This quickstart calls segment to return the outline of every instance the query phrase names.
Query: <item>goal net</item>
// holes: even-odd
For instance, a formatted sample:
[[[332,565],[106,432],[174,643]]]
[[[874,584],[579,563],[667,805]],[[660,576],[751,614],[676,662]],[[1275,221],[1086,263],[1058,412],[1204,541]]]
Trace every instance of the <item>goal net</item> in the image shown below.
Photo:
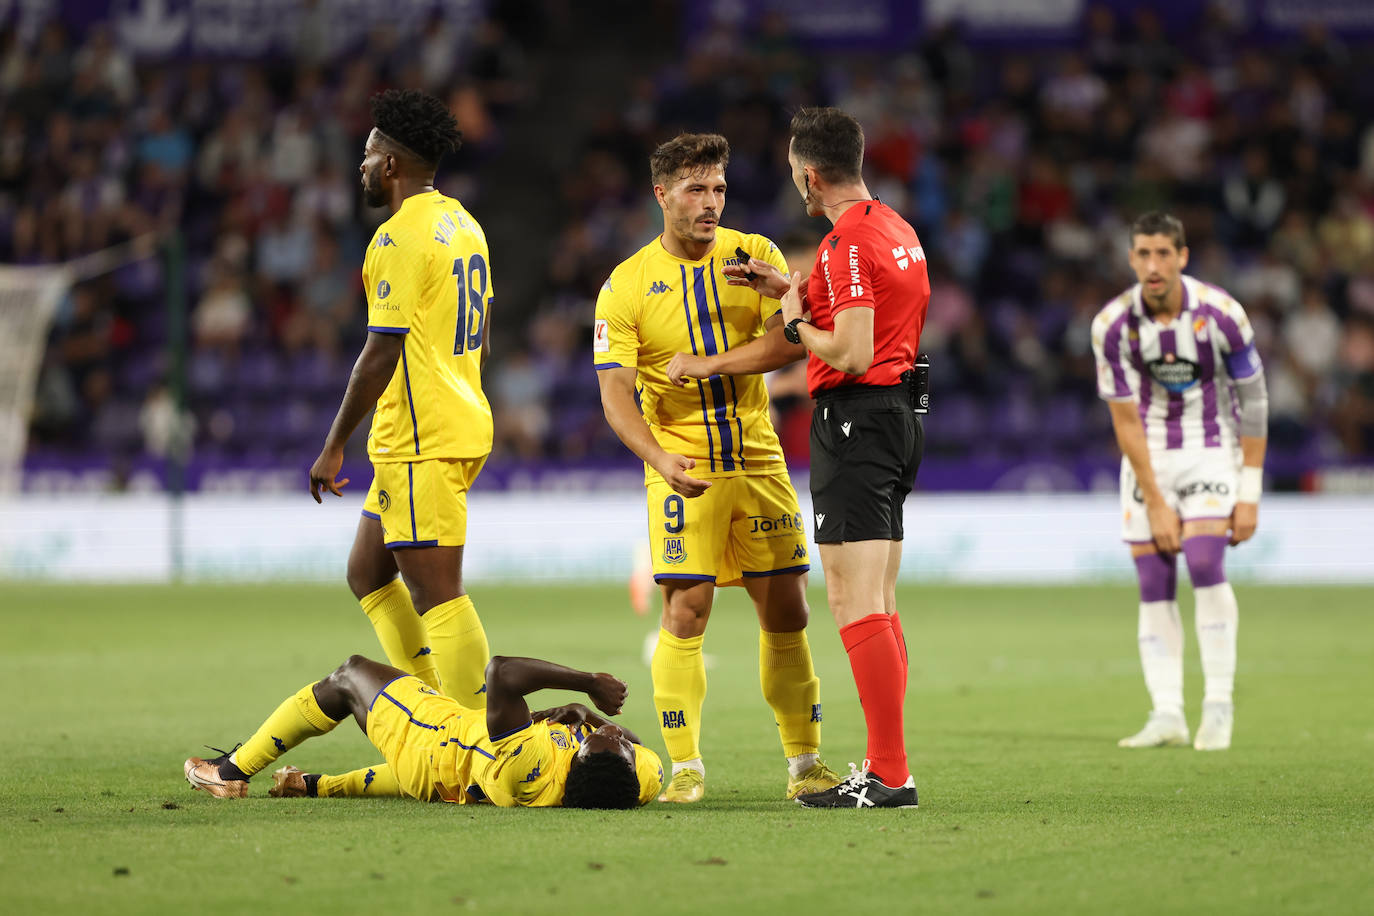
[[[23,460],[36,387],[46,347],[49,330],[58,305],[72,284],[116,270],[127,264],[158,255],[157,240],[150,234],[61,264],[45,266],[0,266],[0,495],[15,493],[20,487]]]
[[[48,267],[20,267],[0,266],[0,495],[18,491],[35,390],[51,323],[58,304],[72,281],[72,271],[65,265]]]

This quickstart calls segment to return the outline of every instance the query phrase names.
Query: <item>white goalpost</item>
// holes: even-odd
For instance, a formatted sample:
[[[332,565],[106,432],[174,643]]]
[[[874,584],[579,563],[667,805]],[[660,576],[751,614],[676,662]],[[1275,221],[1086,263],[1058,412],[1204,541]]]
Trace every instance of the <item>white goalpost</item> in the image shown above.
[[[112,271],[124,265],[156,255],[156,239],[149,235],[62,264],[43,266],[0,266],[0,495],[16,493],[20,487],[23,461],[36,387],[54,314],[66,291],[76,282]]]

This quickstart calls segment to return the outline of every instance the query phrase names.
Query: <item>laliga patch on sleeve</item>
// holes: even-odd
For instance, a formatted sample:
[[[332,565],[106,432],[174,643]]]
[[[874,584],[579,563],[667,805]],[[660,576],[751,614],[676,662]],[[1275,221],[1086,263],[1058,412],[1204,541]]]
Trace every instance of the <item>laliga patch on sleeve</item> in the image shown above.
[[[604,319],[596,319],[594,325],[594,339],[593,348],[594,352],[603,353],[609,351],[609,333],[608,322]]]

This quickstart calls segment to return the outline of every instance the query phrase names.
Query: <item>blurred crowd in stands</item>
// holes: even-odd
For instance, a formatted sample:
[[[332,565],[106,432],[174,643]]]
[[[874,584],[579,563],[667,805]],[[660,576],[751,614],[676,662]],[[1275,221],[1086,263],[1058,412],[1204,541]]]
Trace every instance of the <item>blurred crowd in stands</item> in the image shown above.
[[[709,25],[680,42],[681,53],[608,86],[599,117],[548,128],[576,153],[548,213],[530,215],[552,239],[537,299],[496,308],[496,351],[486,379],[499,430],[496,459],[624,459],[602,418],[588,346],[594,297],[611,268],[662,230],[647,178],[650,149],[680,130],[719,130],[732,145],[725,224],[775,238],[797,268],[807,269],[827,224],[805,219],[785,160],[789,114],[801,105],[836,104],[860,118],[867,135],[868,186],[918,227],[934,286],[923,348],[931,354],[936,408],[927,421],[929,454],[1028,460],[1111,454],[1108,411],[1096,401],[1088,324],[1104,302],[1128,285],[1126,225],[1141,210],[1171,208],[1188,227],[1192,275],[1230,290],[1248,308],[1268,372],[1274,460],[1293,470],[1374,455],[1374,88],[1355,48],[1314,27],[1279,45],[1252,42],[1213,7],[1186,36],[1168,36],[1148,8],[1123,21],[1101,6],[1088,12],[1077,44],[1022,53],[968,43],[951,24],[899,55],[816,53],[794,39],[783,16]],[[304,39],[295,58],[268,64],[139,64],[99,28],[75,42],[53,25],[29,46],[10,33],[0,41],[0,263],[53,263],[130,237],[179,229],[188,250],[189,398],[196,455],[278,463],[308,462],[325,433],[363,335],[364,304],[358,276],[365,239],[385,214],[362,207],[356,175],[373,91],[390,85],[427,87],[448,99],[466,135],[466,147],[442,169],[440,187],[468,201],[478,220],[502,189],[481,186],[482,167],[502,152],[503,132],[544,88],[529,62],[539,51],[495,17],[462,37],[436,18],[416,38],[379,32],[362,51],[322,60]],[[145,260],[75,287],[60,310],[40,379],[30,450],[123,456],[164,453],[179,427],[167,384],[165,261]],[[776,393],[789,456],[804,457],[807,401],[794,374],[783,373]],[[494,265],[519,264],[492,241]]]

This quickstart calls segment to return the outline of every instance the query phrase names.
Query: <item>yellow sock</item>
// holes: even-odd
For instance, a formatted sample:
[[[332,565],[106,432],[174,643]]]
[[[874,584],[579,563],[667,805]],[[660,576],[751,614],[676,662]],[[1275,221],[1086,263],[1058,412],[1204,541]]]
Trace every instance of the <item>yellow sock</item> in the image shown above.
[[[440,682],[432,656],[432,647],[425,622],[415,611],[408,591],[400,578],[396,578],[386,585],[361,599],[361,605],[372,624],[390,665],[420,678],[434,689],[439,689]]]
[[[490,659],[487,638],[470,596],[464,595],[433,607],[422,618],[429,635],[442,692],[469,708],[486,709],[485,669]]]
[[[324,734],[332,730],[338,723],[323,712],[316,700],[311,683],[284,701],[243,745],[234,752],[231,759],[238,768],[250,776],[262,770],[284,753],[309,738]]]
[[[707,687],[702,648],[704,636],[680,638],[661,628],[651,665],[655,706],[658,712],[664,741],[672,761],[679,762],[700,758],[700,718]]]
[[[320,775],[317,786],[317,796],[322,797],[398,797],[402,794],[397,780],[388,764],[383,763],[339,775]]]
[[[820,741],[821,719],[819,679],[814,670],[808,640],[804,630],[787,633],[772,633],[760,630],[760,680],[764,696],[774,713],[786,757],[817,753]]]

